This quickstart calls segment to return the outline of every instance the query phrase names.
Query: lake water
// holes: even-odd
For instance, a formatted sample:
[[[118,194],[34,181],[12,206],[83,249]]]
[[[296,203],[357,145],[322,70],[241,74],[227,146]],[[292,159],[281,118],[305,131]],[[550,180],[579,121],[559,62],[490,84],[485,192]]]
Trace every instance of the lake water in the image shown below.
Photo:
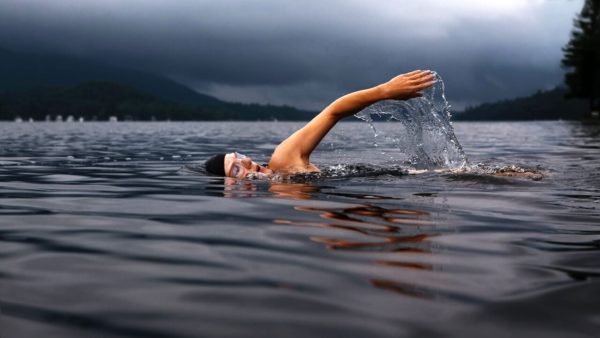
[[[470,170],[403,175],[397,168],[403,157],[391,146],[379,141],[375,148],[373,134],[366,123],[343,123],[336,127],[310,159],[314,164],[339,174],[293,181],[235,180],[207,176],[193,169],[213,152],[233,149],[265,162],[275,145],[302,124],[285,122],[219,123],[191,123],[0,123],[0,337],[7,337],[545,337],[596,337],[600,329],[600,126],[566,122],[504,123],[455,123],[456,134],[468,158]],[[495,168],[513,165],[542,172],[543,179],[494,176]],[[377,129],[394,134],[396,123],[377,123]]]

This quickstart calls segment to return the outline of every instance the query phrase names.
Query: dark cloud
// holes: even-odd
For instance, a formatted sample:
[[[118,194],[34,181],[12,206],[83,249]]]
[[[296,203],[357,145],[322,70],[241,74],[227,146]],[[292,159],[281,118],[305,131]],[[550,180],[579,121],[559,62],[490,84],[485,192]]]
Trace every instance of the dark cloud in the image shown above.
[[[164,74],[200,90],[233,101],[253,101],[295,105],[316,109],[344,92],[376,84],[396,74],[416,68],[435,69],[444,77],[449,97],[456,106],[525,94],[556,85],[563,79],[560,67],[561,48],[567,41],[573,18],[582,1],[505,0],[488,3],[472,0],[451,2],[433,1],[382,1],[378,2],[342,1],[305,2],[293,1],[115,1],[80,1],[4,0],[0,4],[0,46],[19,50],[69,54]]]

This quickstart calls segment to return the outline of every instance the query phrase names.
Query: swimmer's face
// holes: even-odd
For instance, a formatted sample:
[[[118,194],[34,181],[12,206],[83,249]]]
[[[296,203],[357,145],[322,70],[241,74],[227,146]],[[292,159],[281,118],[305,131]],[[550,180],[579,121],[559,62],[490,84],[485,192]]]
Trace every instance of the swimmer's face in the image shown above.
[[[225,173],[227,177],[241,178],[245,178],[248,174],[257,172],[267,174],[271,174],[272,170],[260,165],[252,160],[251,158],[238,153],[233,152],[225,155],[224,163]]]

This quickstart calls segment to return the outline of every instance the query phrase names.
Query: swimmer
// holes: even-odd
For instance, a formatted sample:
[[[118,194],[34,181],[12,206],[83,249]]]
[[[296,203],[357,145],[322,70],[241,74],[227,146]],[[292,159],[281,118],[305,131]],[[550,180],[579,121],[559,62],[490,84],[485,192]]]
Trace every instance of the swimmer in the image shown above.
[[[351,116],[372,104],[384,100],[406,100],[422,96],[420,92],[434,84],[434,74],[428,70],[417,70],[399,75],[380,85],[348,94],[339,98],[329,105],[302,128],[298,130],[278,145],[272,154],[268,165],[261,166],[250,158],[236,152],[215,155],[205,162],[205,168],[208,172],[216,175],[237,178],[244,178],[253,173],[261,173],[267,175],[275,173],[287,175],[296,173],[319,172],[318,168],[310,162],[310,155],[327,133],[343,118]]]

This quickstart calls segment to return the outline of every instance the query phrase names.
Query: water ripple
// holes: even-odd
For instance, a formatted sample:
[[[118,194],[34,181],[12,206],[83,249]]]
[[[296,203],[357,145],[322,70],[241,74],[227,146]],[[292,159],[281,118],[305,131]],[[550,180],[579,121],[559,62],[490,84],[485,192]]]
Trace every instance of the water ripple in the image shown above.
[[[389,151],[383,143],[374,151],[370,129],[363,123],[341,123],[328,137],[312,160],[330,173],[287,181],[237,180],[208,176],[198,169],[211,153],[231,148],[263,161],[280,139],[300,125],[293,123],[231,123],[212,123],[24,124],[0,123],[0,261],[0,305],[4,335],[19,337],[53,336],[68,337],[140,336],[144,337],[255,336],[303,336],[320,337],[477,336],[511,327],[518,336],[547,336],[550,326],[557,331],[592,336],[597,330],[598,307],[595,300],[600,274],[600,184],[597,127],[564,122],[515,124],[458,123],[453,126],[473,166],[461,171],[409,172],[389,159]],[[378,130],[393,132],[395,125],[375,122]],[[517,175],[521,170],[543,175],[542,179]]]

